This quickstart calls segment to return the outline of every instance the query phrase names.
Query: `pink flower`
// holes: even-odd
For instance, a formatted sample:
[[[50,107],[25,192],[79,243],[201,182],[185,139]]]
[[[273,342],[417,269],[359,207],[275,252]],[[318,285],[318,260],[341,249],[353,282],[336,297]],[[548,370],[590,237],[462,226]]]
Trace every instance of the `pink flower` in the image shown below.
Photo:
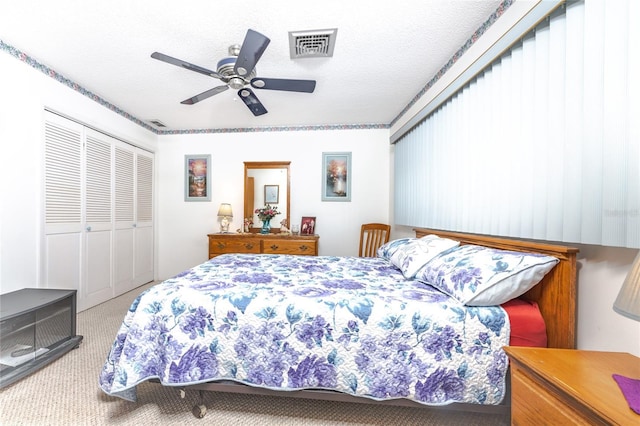
[[[268,204],[262,208],[256,209],[254,213],[258,215],[259,219],[262,221],[269,220],[276,216],[280,214],[277,209],[277,206],[273,207]]]

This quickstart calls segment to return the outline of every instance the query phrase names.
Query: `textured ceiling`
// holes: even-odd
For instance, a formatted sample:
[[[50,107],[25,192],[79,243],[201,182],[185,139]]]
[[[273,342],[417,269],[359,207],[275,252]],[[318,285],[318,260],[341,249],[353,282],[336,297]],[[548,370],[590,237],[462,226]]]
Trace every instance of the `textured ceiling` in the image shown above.
[[[55,2],[33,1],[13,1],[3,5],[0,16],[0,40],[143,122],[153,119],[163,122],[169,130],[228,129],[282,126],[389,125],[453,56],[496,11],[503,0],[412,0],[396,2],[346,1],[325,0],[313,3],[286,0],[270,2],[251,0],[235,3],[195,0],[181,2],[165,0],[112,0],[106,1],[60,0]],[[269,37],[271,42],[256,67],[258,77],[313,79],[318,83],[313,94],[254,89],[269,113],[255,118],[239,98],[235,90],[229,90],[193,105],[181,105],[180,101],[222,84],[219,80],[149,58],[152,52],[157,51],[215,71],[217,61],[226,56],[229,45],[242,43],[248,27]],[[333,58],[292,59],[289,55],[288,31],[338,28]]]

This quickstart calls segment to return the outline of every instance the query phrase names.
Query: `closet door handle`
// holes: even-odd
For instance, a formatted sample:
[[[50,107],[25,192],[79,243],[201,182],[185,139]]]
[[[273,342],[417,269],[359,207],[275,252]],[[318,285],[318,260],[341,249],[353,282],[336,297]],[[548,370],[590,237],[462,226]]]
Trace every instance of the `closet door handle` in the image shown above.
[[[86,229],[86,231],[90,231],[89,232],[92,230],[91,226],[87,226]]]

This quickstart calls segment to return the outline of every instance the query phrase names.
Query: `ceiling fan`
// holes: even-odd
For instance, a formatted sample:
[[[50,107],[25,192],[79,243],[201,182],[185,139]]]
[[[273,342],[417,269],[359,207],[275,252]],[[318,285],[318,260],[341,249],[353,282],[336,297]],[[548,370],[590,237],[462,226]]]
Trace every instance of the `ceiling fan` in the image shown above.
[[[299,92],[311,93],[315,90],[316,80],[279,79],[275,78],[262,78],[256,77],[256,64],[270,43],[270,39],[254,30],[249,29],[246,35],[242,45],[233,45],[229,47],[229,56],[220,60],[217,65],[217,71],[213,71],[158,52],[152,53],[151,57],[193,71],[221,80],[225,84],[208,90],[183,101],[180,103],[191,105],[227,90],[230,88],[238,90],[238,95],[254,115],[258,116],[268,112],[249,86],[259,89],[264,89]]]

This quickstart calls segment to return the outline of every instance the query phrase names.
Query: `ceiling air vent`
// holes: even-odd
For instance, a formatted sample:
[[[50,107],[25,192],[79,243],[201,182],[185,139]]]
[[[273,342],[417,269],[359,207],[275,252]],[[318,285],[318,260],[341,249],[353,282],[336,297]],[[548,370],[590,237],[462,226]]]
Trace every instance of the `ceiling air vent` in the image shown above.
[[[290,53],[291,59],[307,58],[314,57],[332,57],[334,49],[337,30],[337,29],[316,30],[308,31],[289,31],[289,37]]]
[[[149,120],[149,122],[157,127],[162,128],[166,127],[166,125],[159,120],[155,119],[151,119],[153,120]]]

